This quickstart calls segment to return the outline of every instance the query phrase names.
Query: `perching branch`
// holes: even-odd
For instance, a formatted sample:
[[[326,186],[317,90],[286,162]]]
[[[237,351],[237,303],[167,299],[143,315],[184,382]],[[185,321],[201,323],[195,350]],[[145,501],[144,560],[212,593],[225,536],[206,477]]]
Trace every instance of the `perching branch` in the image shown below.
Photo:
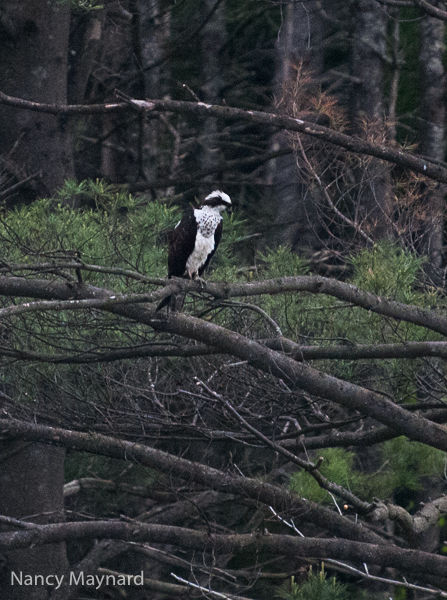
[[[6,295],[42,296],[59,297],[98,298],[98,305],[104,310],[149,326],[158,331],[178,335],[217,348],[285,381],[290,386],[301,389],[315,396],[328,399],[350,409],[370,416],[383,424],[415,441],[421,442],[447,452],[447,433],[442,427],[415,414],[411,414],[395,404],[382,395],[318,371],[305,364],[298,363],[284,354],[269,349],[260,343],[210,322],[180,313],[172,313],[168,316],[136,304],[122,304],[110,300],[114,295],[109,291],[82,284],[68,286],[58,282],[36,281],[0,277],[0,294],[4,284]],[[355,298],[360,306],[388,316],[405,315],[407,320],[438,330],[447,330],[447,319],[432,311],[427,311],[391,301],[384,300],[372,294],[361,292],[357,287],[320,277],[288,277],[259,283],[265,293],[272,289],[278,293],[288,287],[302,287],[322,293],[338,293],[351,301]],[[231,286],[226,284],[212,284],[214,289],[240,291],[261,291],[257,284],[236,284]],[[171,285],[179,285],[184,280],[178,280]],[[197,282],[185,281],[188,285],[193,284],[197,286]]]
[[[328,295],[381,315],[404,321],[447,335],[447,318],[440,312],[390,300],[369,292],[365,292],[351,284],[320,276],[294,276],[246,283],[206,282],[204,286],[199,282],[176,278],[169,280],[159,280],[167,283],[166,287],[145,296],[139,295],[139,301],[158,302],[166,296],[176,293],[199,292],[203,291],[219,299],[233,297],[244,297],[300,292]],[[107,302],[112,295],[116,303],[120,302],[119,296],[108,290],[83,284],[0,276],[0,295],[11,297],[26,297],[45,300],[56,299],[60,300],[100,298]],[[123,303],[127,302],[123,296]]]

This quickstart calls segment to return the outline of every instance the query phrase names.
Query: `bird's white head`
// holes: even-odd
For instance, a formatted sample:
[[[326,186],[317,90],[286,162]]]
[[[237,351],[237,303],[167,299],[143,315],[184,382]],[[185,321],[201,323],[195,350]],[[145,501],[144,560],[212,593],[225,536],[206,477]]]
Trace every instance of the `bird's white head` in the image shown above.
[[[224,211],[227,208],[231,207],[231,200],[229,196],[225,193],[219,190],[215,190],[208,195],[204,200],[202,206],[208,206],[216,209],[220,212]]]

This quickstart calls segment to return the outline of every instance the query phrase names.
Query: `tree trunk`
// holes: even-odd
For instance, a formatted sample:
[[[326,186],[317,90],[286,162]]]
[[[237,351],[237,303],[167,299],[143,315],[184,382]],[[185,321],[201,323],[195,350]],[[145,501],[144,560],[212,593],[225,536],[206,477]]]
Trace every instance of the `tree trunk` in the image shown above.
[[[382,144],[387,137],[383,97],[384,65],[386,50],[386,13],[379,3],[369,0],[356,0],[355,22],[353,36],[351,72],[354,82],[351,101],[351,116],[354,132],[363,137]],[[360,225],[375,240],[390,236],[391,228],[392,197],[389,167],[386,163],[371,158],[358,169],[357,178],[359,182],[358,201],[360,208]]]
[[[321,248],[322,228],[320,224],[313,194],[303,182],[295,155],[290,153],[271,161],[268,178],[271,184],[274,200],[277,204],[276,224],[278,233],[277,238],[279,243],[291,245],[292,250],[311,254]],[[284,9],[284,20],[281,26],[276,45],[276,70],[275,95],[278,100],[283,97],[296,74],[296,67],[302,65],[304,71],[313,76],[321,75],[323,67],[323,27],[320,11],[319,2],[313,0],[305,3],[301,2],[287,3]],[[279,152],[290,147],[290,140],[285,132],[279,132],[273,136],[272,149]]]
[[[226,36],[226,30],[224,8],[225,3],[221,2],[203,29],[201,35],[201,50],[202,56],[201,75],[202,79],[201,90],[201,98],[205,103],[214,104],[220,104],[221,95],[223,84],[221,63],[219,53],[225,42]],[[204,171],[218,167],[221,160],[221,153],[218,143],[217,136],[219,132],[219,124],[217,119],[213,118],[204,120],[201,132],[200,170]],[[212,175],[206,178],[200,188],[201,195],[211,192],[210,187],[216,176]],[[203,0],[203,14],[209,14],[214,10],[215,0]]]
[[[64,482],[64,449],[42,444],[28,444],[20,442],[1,442],[0,447],[1,468],[0,473],[0,514],[35,523],[61,522],[64,518],[63,486]],[[13,573],[19,576],[21,571],[24,575],[62,575],[67,569],[65,544],[48,544],[43,552],[40,547],[10,551],[6,555],[6,565],[0,580],[0,596],[11,600],[45,600],[48,596],[45,586],[37,585],[18,585]],[[8,526],[2,526],[1,531],[8,531]]]
[[[70,12],[68,5],[61,5],[55,2],[43,3],[26,0],[19,2],[0,0],[0,29],[2,41],[2,59],[0,63],[0,87],[5,93],[37,102],[64,104],[67,100],[67,64]],[[17,180],[22,180],[31,175],[36,175],[29,185],[21,187],[20,200],[31,201],[37,196],[52,195],[65,179],[73,176],[72,146],[68,123],[65,118],[29,111],[18,111],[2,105],[0,109],[0,154],[7,159],[8,168]]]
[[[156,98],[162,98],[167,93],[166,84],[168,77],[167,73],[168,69],[167,62],[162,60],[168,46],[168,41],[171,28],[171,11],[164,0],[156,0],[148,3],[143,0],[138,0],[139,23],[140,58],[144,76],[143,84],[144,88],[143,97]],[[177,156],[174,151],[174,159],[172,165],[167,159],[167,153],[160,152],[161,140],[165,127],[159,119],[147,119],[141,115],[141,129],[142,133],[141,144],[141,172],[147,181],[155,180],[164,175],[175,174]],[[170,194],[173,190],[163,190],[161,195]]]
[[[420,129],[419,133],[420,143],[420,153],[426,157],[440,161],[445,161],[445,73],[443,64],[445,28],[445,22],[425,14],[421,21],[421,39],[420,62],[421,92]],[[432,183],[422,189],[425,218],[425,226],[420,238],[419,251],[428,257],[427,274],[435,285],[443,285],[443,280],[441,271],[442,263],[444,216],[445,212],[444,205],[445,185]]]
[[[138,59],[140,53],[138,21],[139,17],[135,3],[131,0],[111,0],[106,5],[106,16],[101,47],[100,63],[98,69],[99,73],[96,77],[99,81],[96,101],[113,101],[115,88],[140,98],[143,92],[143,77]],[[138,134],[140,118],[130,119],[131,123],[123,115],[111,114],[103,114],[102,119],[102,130],[99,136],[106,142],[99,145],[101,151],[100,168],[101,175],[108,181],[113,183],[124,182],[131,183],[136,181],[140,174],[140,162],[133,151]]]
[[[419,57],[421,86],[421,105],[420,109],[419,150],[422,155],[435,160],[445,161],[445,73],[443,63],[445,31],[445,22],[423,13],[421,24],[421,44]],[[418,251],[429,259],[424,270],[431,284],[438,286],[444,285],[442,269],[443,261],[443,232],[445,211],[444,207],[445,185],[433,182],[421,185],[421,212],[424,216],[423,224],[418,243]],[[441,359],[431,359],[424,362],[418,370],[417,385],[417,400],[427,402],[442,401],[442,392],[445,388],[442,363]],[[430,527],[414,540],[414,546],[421,550],[430,552],[439,547],[441,531],[437,524]],[[433,497],[442,493],[441,482],[428,479],[425,483],[424,489],[418,492],[415,499],[417,504],[427,502]]]
[[[9,94],[38,102],[65,104],[67,100],[67,62],[70,16],[68,5],[27,0],[16,2],[0,1],[2,44],[2,60],[0,64],[0,89]],[[35,173],[35,177],[29,184],[20,186],[18,198],[11,198],[9,203],[31,201],[38,196],[53,195],[63,184],[65,179],[73,176],[72,143],[68,123],[64,118],[30,111],[17,111],[3,105],[0,108],[0,150],[7,168],[18,182]],[[63,500],[62,496],[64,452],[53,447],[39,444],[24,445],[17,442],[0,442],[0,514],[42,523],[61,520],[63,516]],[[49,544],[43,552],[39,547],[6,553],[6,565],[0,585],[0,596],[9,600],[24,599],[41,600],[48,597],[46,587],[11,585],[11,572],[22,572],[31,575],[39,575],[63,573],[66,568],[65,544]]]

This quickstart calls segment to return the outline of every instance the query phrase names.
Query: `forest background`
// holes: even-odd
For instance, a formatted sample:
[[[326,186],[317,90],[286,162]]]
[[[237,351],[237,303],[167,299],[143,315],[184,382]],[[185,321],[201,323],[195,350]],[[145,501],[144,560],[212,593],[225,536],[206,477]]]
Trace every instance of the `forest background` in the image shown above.
[[[445,218],[445,28],[447,3],[422,0],[283,0],[51,0],[47,2],[0,0],[0,198],[2,202],[0,221],[0,597],[39,600],[75,598],[157,600],[176,598],[326,600],[447,597],[446,386],[447,328]],[[230,194],[235,209],[224,220],[224,236],[205,283],[167,279],[167,238],[183,211],[216,188]],[[182,311],[155,310],[161,299],[173,293],[186,295]],[[143,585],[126,578],[143,572]],[[30,577],[18,584],[12,573]]]

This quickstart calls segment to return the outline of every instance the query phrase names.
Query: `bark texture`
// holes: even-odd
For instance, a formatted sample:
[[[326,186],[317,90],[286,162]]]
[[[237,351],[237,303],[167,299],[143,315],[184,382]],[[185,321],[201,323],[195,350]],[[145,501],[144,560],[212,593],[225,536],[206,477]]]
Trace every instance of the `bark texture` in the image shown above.
[[[275,159],[269,168],[269,182],[272,186],[272,192],[277,208],[276,222],[279,243],[290,245],[294,251],[312,253],[321,247],[322,228],[318,220],[318,214],[315,203],[319,200],[303,181],[295,154],[291,153]],[[276,64],[275,95],[278,100],[288,96],[297,74],[296,68],[301,68],[312,77],[319,77],[323,68],[323,38],[324,30],[320,10],[320,2],[313,0],[309,2],[293,2],[285,4],[283,21],[279,32],[276,47]],[[279,132],[273,137],[272,146],[273,151],[281,151],[290,147],[290,140],[285,132]]]
[[[32,0],[13,2],[1,0],[0,9],[2,16],[2,59],[0,63],[0,88],[7,93],[38,102],[50,102],[64,105],[67,101],[67,62],[70,14],[69,6],[55,3],[37,3]],[[55,119],[48,115],[27,112],[20,113],[2,105],[0,109],[0,154],[7,155],[10,169],[18,181],[36,173],[33,186],[29,185],[27,197],[30,201],[37,196],[52,195],[65,178],[73,175],[71,137],[67,122],[63,117]]]
[[[357,0],[356,5],[353,36],[351,73],[354,83],[351,104],[351,118],[354,133],[377,143],[385,143],[387,136],[383,94],[384,66],[386,54],[386,14],[382,6],[372,0]],[[357,173],[358,185],[359,218],[362,229],[376,240],[390,236],[392,203],[391,185],[388,166],[381,161],[370,160],[360,166]]]
[[[438,161],[445,161],[445,71],[443,63],[443,59],[445,48],[445,22],[430,16],[424,16],[421,23],[420,75],[422,96],[421,100],[420,143],[419,148],[422,155]],[[445,185],[439,184],[424,185],[422,192],[424,225],[420,241],[420,252],[429,258],[427,273],[436,285],[442,285],[443,281],[441,269],[443,264],[443,231],[445,211],[444,205]]]
[[[64,510],[63,487],[64,481],[63,470],[65,453],[64,449],[37,443],[24,443],[20,441],[3,441],[0,445],[1,468],[0,473],[0,514],[23,520],[30,520],[43,524],[63,521]],[[67,567],[65,544],[62,542],[46,546],[44,552],[38,548],[10,550],[5,552],[6,568],[0,581],[0,590],[3,590],[2,596],[11,600],[44,600],[49,597],[45,587],[11,585],[11,571],[17,574],[21,572],[33,575],[51,575],[64,573]],[[8,526],[2,526],[2,531],[8,531]]]
[[[224,10],[224,3],[220,1],[216,10],[215,6],[216,2],[212,0],[203,0],[203,14],[213,14],[201,32],[202,72],[201,99],[208,104],[220,104],[223,85],[223,72],[220,55],[226,39],[226,30]],[[209,170],[215,170],[221,161],[221,152],[219,147],[218,138],[220,124],[218,119],[204,119],[201,131],[202,139],[200,145],[200,169],[205,172]],[[210,192],[210,186],[216,177],[212,175],[205,178],[200,191],[202,195]]]
[[[67,103],[67,64],[70,17],[70,6],[51,2],[35,2],[31,0],[12,2],[0,0],[2,51],[0,64],[0,89],[35,102],[49,101],[57,105]],[[21,188],[21,201],[32,201],[38,196],[50,196],[63,185],[65,179],[73,177],[72,142],[69,125],[64,117],[55,118],[50,115],[28,111],[19,113],[6,106],[0,106],[0,154],[6,159],[7,171],[19,182],[35,174],[30,184]],[[62,495],[64,451],[43,445],[26,445],[1,441],[0,454],[3,458],[0,473],[0,514],[24,518],[37,514],[42,523],[61,520],[63,505]],[[43,552],[39,549],[6,553],[7,571],[25,571],[30,574],[63,573],[66,568],[65,544],[51,544]],[[11,600],[21,599],[42,600],[48,597],[46,588],[13,586],[3,580],[0,585],[0,595]]]

